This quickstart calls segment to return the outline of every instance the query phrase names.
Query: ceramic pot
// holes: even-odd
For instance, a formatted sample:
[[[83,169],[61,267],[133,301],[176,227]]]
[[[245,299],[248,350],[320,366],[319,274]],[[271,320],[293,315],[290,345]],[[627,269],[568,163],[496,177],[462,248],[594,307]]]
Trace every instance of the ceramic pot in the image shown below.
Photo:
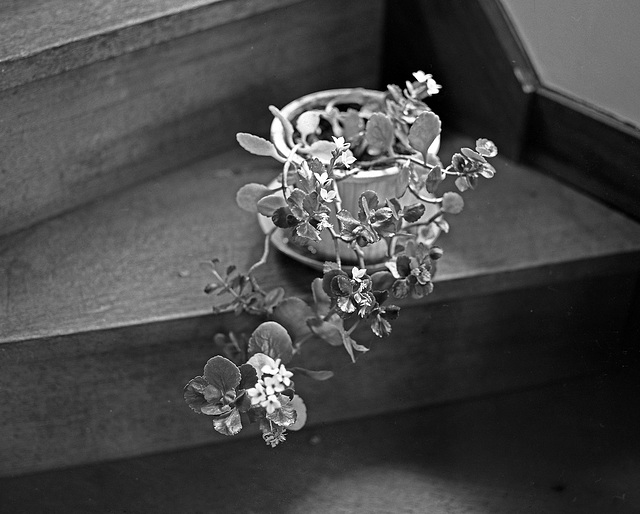
[[[367,190],[376,191],[381,204],[388,198],[397,197],[396,186],[399,179],[399,166],[392,166],[380,169],[363,170],[336,183],[342,202],[342,206],[356,216],[358,211],[358,199],[361,193]],[[384,105],[385,92],[363,89],[346,88],[314,92],[292,101],[279,111],[295,126],[295,121],[301,113],[315,109],[324,109],[329,103],[338,107],[341,103],[351,103],[355,93],[369,101]],[[321,242],[313,242],[304,251],[320,260],[334,260],[335,250],[333,241],[327,233]],[[276,117],[271,124],[271,139],[280,152],[285,155],[290,155],[291,147],[287,140],[282,122]],[[363,248],[366,262],[373,264],[383,262],[386,258],[388,249],[385,240]],[[357,263],[355,253],[348,244],[340,242],[340,256],[344,263]],[[418,201],[407,192],[399,201],[403,205],[414,204]],[[432,204],[425,203],[426,210],[423,219],[427,219],[439,209]],[[440,144],[440,135],[429,148],[429,154],[437,154]],[[304,158],[301,154],[294,158],[300,162]],[[357,162],[352,166],[352,170],[357,169]]]

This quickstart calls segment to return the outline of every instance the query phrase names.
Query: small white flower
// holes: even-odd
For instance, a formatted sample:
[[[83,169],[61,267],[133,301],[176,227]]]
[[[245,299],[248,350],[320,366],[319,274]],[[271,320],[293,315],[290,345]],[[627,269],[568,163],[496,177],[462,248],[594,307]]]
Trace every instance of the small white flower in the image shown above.
[[[352,269],[352,273],[353,279],[360,282],[366,273],[366,269],[358,269],[360,268],[354,266]]]
[[[256,405],[261,403],[267,399],[263,385],[259,381],[254,388],[247,389],[247,393],[251,399],[251,404]]]
[[[276,395],[269,395],[265,401],[261,402],[261,406],[265,407],[267,411],[267,413],[272,414],[277,409],[281,408],[281,404],[277,398]]]
[[[265,386],[265,390],[267,395],[272,395],[277,392],[281,392],[285,390],[285,386],[282,381],[282,377],[276,375],[272,377],[265,377],[264,380]]]
[[[332,138],[336,147],[339,151],[345,151],[350,147],[350,143],[346,143],[343,136],[338,137],[332,136]]]
[[[261,372],[264,374],[275,375],[278,371],[278,369],[281,364],[281,359],[276,359],[275,361],[267,356],[267,364],[262,365]]]
[[[436,82],[433,78],[429,78],[426,83],[427,87],[427,92],[430,96],[438,93],[442,86],[436,83]]]
[[[422,83],[428,82],[427,81],[432,78],[432,74],[427,74],[420,70],[413,73],[414,78],[419,82]]]
[[[317,181],[323,186],[325,185],[333,179],[329,179],[328,172],[324,172],[320,174],[314,173],[315,176]]]
[[[281,365],[278,374],[281,379],[282,383],[286,386],[288,386],[292,383],[290,379],[293,375],[293,373],[285,369],[284,365]]]
[[[320,195],[323,201],[327,203],[331,203],[332,202],[336,199],[337,195],[336,191],[332,190],[328,191],[324,189],[320,189]]]
[[[348,168],[357,160],[351,151],[352,150],[347,150],[342,153],[338,159],[338,163],[342,163],[344,166]]]

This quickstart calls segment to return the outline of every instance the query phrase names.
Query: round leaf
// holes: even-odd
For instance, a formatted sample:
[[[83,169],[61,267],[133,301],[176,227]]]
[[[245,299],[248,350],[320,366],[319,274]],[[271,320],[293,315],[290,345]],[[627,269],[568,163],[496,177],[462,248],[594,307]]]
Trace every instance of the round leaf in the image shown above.
[[[222,356],[215,356],[208,361],[204,369],[204,377],[207,382],[218,389],[224,394],[229,391],[233,390],[239,385],[241,378],[240,370],[234,363]]]
[[[481,138],[476,141],[476,151],[480,154],[486,157],[494,157],[498,154],[498,150],[496,145],[492,141],[485,138]]]
[[[275,211],[282,207],[286,207],[287,204],[284,198],[280,192],[272,194],[263,197],[256,203],[257,212],[265,216],[271,217]]]
[[[278,400],[282,406],[273,412],[266,415],[267,419],[280,426],[288,427],[294,424],[297,418],[297,413],[291,400],[286,395],[279,395]]]
[[[471,160],[478,162],[485,163],[487,162],[485,158],[481,155],[473,150],[469,148],[461,148],[461,153]]]
[[[307,136],[311,134],[315,134],[318,128],[320,120],[320,115],[318,111],[305,111],[300,115],[296,121],[296,128],[300,133],[302,140],[306,142]]]
[[[262,353],[256,353],[250,357],[246,364],[250,365],[255,369],[257,378],[261,378],[263,374],[262,369],[265,365],[272,366],[274,365],[274,359]]]
[[[431,111],[427,111],[420,114],[409,130],[409,141],[412,147],[423,155],[426,161],[429,148],[441,131],[441,125],[440,118]]]
[[[296,297],[292,297],[283,300],[275,307],[271,316],[272,320],[282,325],[294,341],[306,336],[311,332],[306,322],[306,319],[314,316],[314,312],[308,304],[301,299]]]
[[[452,214],[456,214],[460,213],[463,209],[464,205],[464,201],[462,197],[458,193],[452,192],[448,192],[443,194],[442,210],[446,213]]]
[[[248,348],[250,354],[262,353],[274,359],[280,359],[284,365],[289,362],[293,355],[293,348],[291,338],[286,329],[278,323],[273,321],[267,321],[258,326],[251,335]]]
[[[389,117],[382,113],[374,113],[367,122],[365,129],[365,137],[369,146],[381,152],[386,152],[391,149],[395,136],[393,124]]]
[[[404,220],[410,223],[415,223],[424,215],[425,211],[425,205],[421,203],[417,203],[409,206],[407,206],[403,209],[404,213],[403,216]]]
[[[336,150],[336,145],[332,142],[327,141],[323,140],[318,140],[309,146],[307,150],[310,155],[318,160],[323,163],[329,163],[332,157],[332,153]]]
[[[217,418],[213,420],[214,429],[220,433],[224,435],[235,435],[241,431],[242,427],[241,416],[237,409],[233,409],[233,410],[229,416],[222,418]]]
[[[411,169],[407,166],[403,166],[400,170],[396,181],[395,188],[395,196],[400,199],[405,193],[409,185],[411,176]]]
[[[207,404],[203,392],[208,385],[206,381],[202,377],[198,376],[191,380],[185,387],[183,392],[184,400],[191,409],[197,413],[202,414],[201,408]]]
[[[239,389],[247,389],[255,386],[258,378],[256,369],[252,365],[245,363],[240,366],[241,377],[241,381],[239,385]]]
[[[270,189],[266,186],[262,184],[252,183],[248,183],[241,187],[236,194],[236,201],[239,207],[244,210],[253,213],[258,213],[257,203],[260,199],[270,193]]]
[[[297,415],[296,420],[293,424],[287,427],[289,431],[290,430],[296,431],[301,429],[305,425],[307,418],[307,409],[305,404],[301,397],[296,394],[291,401],[291,404],[295,411]]]

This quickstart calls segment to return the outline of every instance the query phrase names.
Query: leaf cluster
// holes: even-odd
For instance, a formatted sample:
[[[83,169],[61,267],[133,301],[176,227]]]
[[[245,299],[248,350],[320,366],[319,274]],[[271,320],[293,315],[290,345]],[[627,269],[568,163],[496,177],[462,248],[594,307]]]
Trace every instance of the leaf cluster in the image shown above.
[[[301,428],[307,411],[289,376],[326,380],[334,374],[328,370],[309,370],[299,366],[283,367],[297,358],[303,345],[315,340],[346,351],[352,361],[370,349],[356,340],[356,335],[368,330],[377,337],[388,337],[401,309],[391,301],[424,297],[432,292],[435,264],[444,252],[432,243],[439,232],[450,230],[444,214],[456,215],[464,209],[463,192],[476,188],[480,178],[492,178],[497,170],[486,160],[497,155],[496,145],[488,139],[477,139],[475,149],[462,148],[446,167],[431,150],[441,131],[441,120],[424,101],[440,89],[431,76],[417,71],[404,88],[390,84],[381,100],[357,89],[319,108],[313,107],[289,121],[275,106],[269,109],[282,124],[291,151],[287,153],[270,141],[248,133],[237,134],[238,143],[249,152],[278,159],[283,165],[279,183],[273,188],[257,183],[245,184],[236,194],[237,205],[243,210],[272,219],[274,230],[287,230],[291,241],[302,245],[327,239],[334,243],[335,259],[324,263],[323,274],[311,282],[312,301],[308,303],[297,297],[287,297],[282,287],[264,291],[252,272],[268,259],[270,233],[266,235],[263,257],[246,272],[239,272],[234,265],[222,270],[217,260],[211,261],[214,280],[205,287],[205,292],[218,298],[213,312],[244,312],[261,317],[263,321],[251,334],[219,333],[213,338],[218,355],[207,362],[203,374],[190,381],[183,392],[186,402],[196,412],[212,416],[215,430],[228,436],[238,433],[245,423],[259,423],[266,444],[274,447],[285,439],[285,429]],[[394,196],[382,198],[375,190],[365,189],[359,195],[356,205],[343,205],[339,182],[370,170],[391,167],[398,171],[392,176]],[[383,269],[370,273],[363,249],[383,241],[388,249]],[[340,242],[352,248],[357,266],[345,270],[338,249]],[[449,177],[457,190],[437,193]],[[427,217],[429,203],[437,208]]]

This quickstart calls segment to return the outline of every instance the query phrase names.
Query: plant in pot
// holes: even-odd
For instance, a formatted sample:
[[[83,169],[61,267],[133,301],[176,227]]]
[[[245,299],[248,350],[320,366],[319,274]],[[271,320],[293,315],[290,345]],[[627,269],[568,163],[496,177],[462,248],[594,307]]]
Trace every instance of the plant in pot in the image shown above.
[[[458,214],[465,203],[456,191],[437,193],[446,179],[451,178],[460,193],[475,187],[480,177],[492,178],[496,169],[486,160],[497,155],[497,147],[488,139],[477,139],[475,149],[462,148],[445,167],[437,156],[442,123],[425,101],[441,88],[430,75],[418,71],[402,88],[391,84],[385,92],[356,88],[315,92],[292,102],[280,110],[272,106],[271,141],[244,132],[236,135],[241,146],[253,154],[273,157],[283,164],[279,177],[269,184],[246,183],[235,196],[240,207],[257,215],[265,234],[264,252],[259,261],[244,273],[231,266],[223,270],[217,260],[211,261],[214,279],[204,291],[224,298],[213,310],[243,312],[261,317],[261,322],[251,334],[216,334],[214,338],[219,353],[206,363],[203,374],[185,385],[184,399],[195,412],[212,416],[215,430],[225,435],[236,435],[247,423],[257,423],[267,444],[274,446],[285,439],[286,430],[301,429],[306,419],[306,407],[295,391],[294,378],[301,375],[325,381],[334,374],[329,370],[310,370],[298,365],[300,347],[311,342],[344,348],[352,361],[368,349],[352,337],[357,327],[367,326],[378,337],[389,336],[400,309],[392,299],[419,298],[432,293],[434,264],[444,253],[434,242],[440,232],[449,230],[444,214]],[[267,260],[271,243],[288,255],[322,270],[322,276],[311,281],[311,303],[293,295],[288,297],[282,288],[263,290],[253,272]]]

